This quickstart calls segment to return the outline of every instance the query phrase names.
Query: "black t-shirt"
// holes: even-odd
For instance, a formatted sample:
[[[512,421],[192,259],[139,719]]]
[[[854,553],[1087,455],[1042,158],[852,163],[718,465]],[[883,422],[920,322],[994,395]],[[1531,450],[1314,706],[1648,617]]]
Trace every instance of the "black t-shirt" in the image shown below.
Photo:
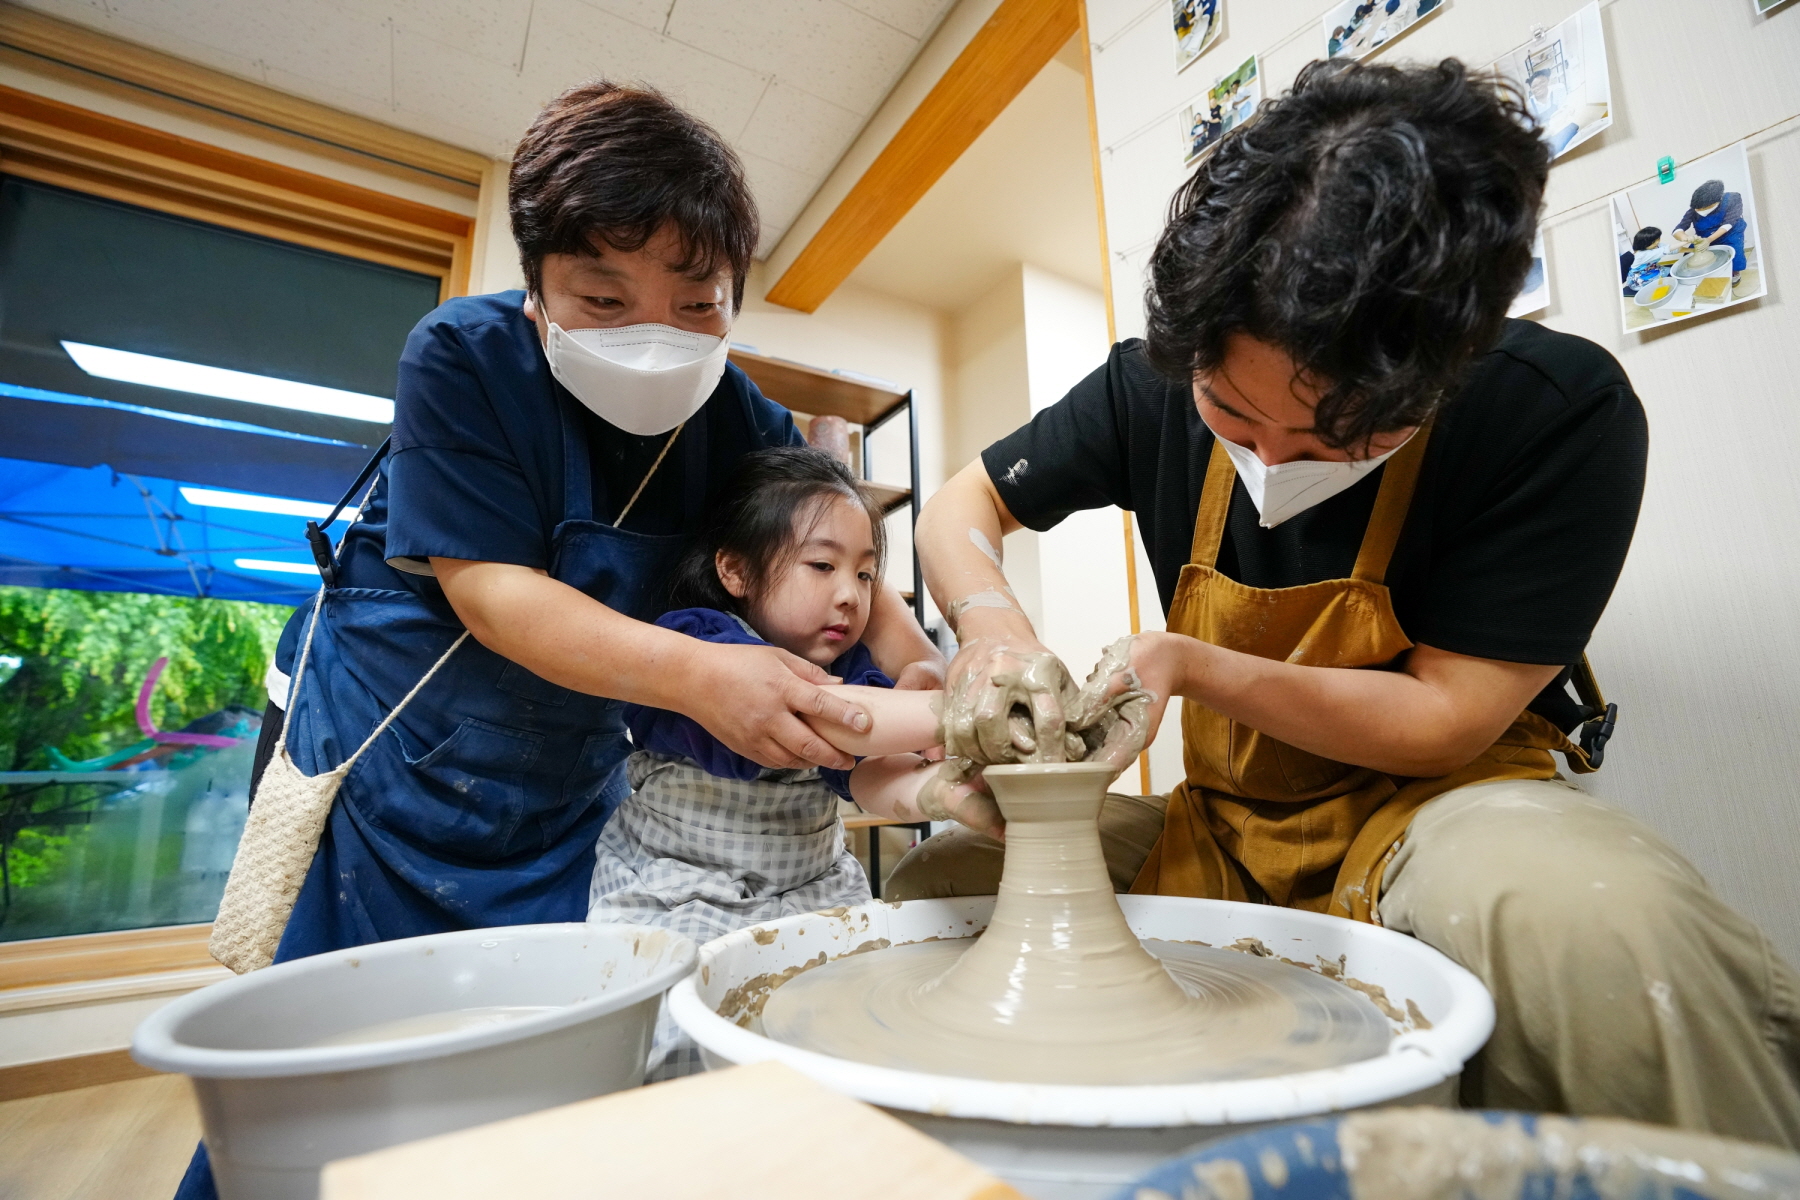
[[[1495,349],[1478,360],[1461,392],[1441,410],[1427,448],[1415,497],[1386,579],[1400,625],[1411,640],[1463,655],[1534,664],[1576,663],[1617,581],[1637,520],[1645,471],[1648,429],[1641,405],[1618,362],[1593,342],[1512,319]],[[1135,512],[1166,614],[1190,551],[1193,527],[1214,441],[1186,385],[1172,384],[1149,368],[1140,340],[1115,345],[1108,361],[1057,403],[983,452],[984,467],[1013,515],[1030,529],[1048,530],[1074,511],[1112,504]],[[1248,587],[1283,588],[1350,576],[1385,468],[1379,468],[1354,486],[1272,529],[1263,529],[1241,482],[1236,479],[1217,569]]]

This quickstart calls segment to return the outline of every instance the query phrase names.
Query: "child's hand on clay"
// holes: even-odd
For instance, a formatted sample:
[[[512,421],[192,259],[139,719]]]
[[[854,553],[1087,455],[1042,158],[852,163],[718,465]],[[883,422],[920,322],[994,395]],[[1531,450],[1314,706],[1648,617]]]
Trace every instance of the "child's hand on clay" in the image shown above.
[[[954,820],[976,831],[998,839],[1004,839],[1005,821],[982,773],[969,759],[947,758],[919,790],[916,802],[918,809],[933,820]]]
[[[916,754],[898,754],[866,758],[850,775],[850,791],[856,803],[869,813],[912,823],[925,820],[953,820],[993,837],[1003,837],[1005,823],[977,768],[967,760],[954,759],[939,761]]]

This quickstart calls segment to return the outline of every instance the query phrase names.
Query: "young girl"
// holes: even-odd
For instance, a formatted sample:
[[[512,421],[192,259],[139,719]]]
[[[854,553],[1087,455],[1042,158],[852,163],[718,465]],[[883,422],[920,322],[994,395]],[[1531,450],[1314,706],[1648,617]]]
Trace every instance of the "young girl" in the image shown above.
[[[849,754],[868,756],[853,771],[765,768],[727,747],[686,716],[632,705],[625,714],[637,750],[626,762],[633,793],[612,817],[598,841],[588,919],[657,925],[704,942],[750,924],[872,899],[865,872],[846,846],[838,818],[839,797],[855,799],[872,812],[920,821],[916,795],[936,771],[919,753],[937,742],[937,692],[895,692],[860,641],[881,572],[885,547],[880,510],[840,463],[816,449],[786,446],[747,454],[719,497],[708,527],[675,574],[674,609],[656,623],[706,641],[779,647],[830,671],[871,717],[869,729],[852,737],[833,729],[829,737]],[[697,1052],[664,1015],[659,1024],[647,1078],[666,1078],[700,1069]]]

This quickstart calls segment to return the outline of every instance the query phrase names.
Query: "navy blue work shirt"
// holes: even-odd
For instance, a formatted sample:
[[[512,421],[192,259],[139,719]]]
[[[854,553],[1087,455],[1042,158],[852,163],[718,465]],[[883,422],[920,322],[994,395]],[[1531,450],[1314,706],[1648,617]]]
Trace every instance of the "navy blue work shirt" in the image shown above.
[[[558,405],[572,405],[586,432],[593,475],[594,519],[609,523],[640,484],[669,434],[638,437],[611,425],[574,400],[551,374],[535,327],[523,314],[524,291],[454,298],[426,315],[410,334],[399,362],[393,444],[359,520],[349,529],[339,553],[339,586],[410,591],[448,607],[434,578],[398,569],[389,561],[437,556],[549,569],[554,530],[564,518],[563,437]],[[625,528],[645,534],[694,534],[736,461],[752,450],[804,442],[787,410],[766,398],[740,369],[730,364],[703,409],[707,440],[702,477],[692,479],[679,442],[659,467],[625,521]],[[296,618],[285,629],[276,657],[281,670],[290,674],[303,620]]]

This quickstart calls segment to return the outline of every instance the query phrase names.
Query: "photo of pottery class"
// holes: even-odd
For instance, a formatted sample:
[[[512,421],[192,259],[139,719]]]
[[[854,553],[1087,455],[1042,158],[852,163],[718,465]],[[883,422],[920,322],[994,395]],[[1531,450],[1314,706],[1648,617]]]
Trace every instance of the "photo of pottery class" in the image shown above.
[[[1800,0],[30,0],[0,0],[0,1200],[1800,1200],[1800,553],[1800,313],[1781,236],[1800,224]]]
[[[1595,0],[1559,24],[1544,31],[1497,60],[1494,70],[1520,88],[1553,158],[1557,158],[1611,126],[1611,89],[1599,3]]]
[[[1200,99],[1185,108],[1181,117],[1185,154],[1184,165],[1191,165],[1216,144],[1225,134],[1250,121],[1263,97],[1257,59],[1253,55],[1230,74],[1219,81]]]
[[[1176,65],[1178,71],[1183,70],[1198,58],[1217,41],[1223,31],[1223,0],[1170,0],[1173,28],[1176,40]]]
[[[1320,23],[1325,42],[1325,58],[1357,60],[1367,57],[1443,7],[1443,0],[1344,0],[1321,17]]]
[[[1652,181],[1614,195],[1609,204],[1617,252],[1623,328],[1629,333],[1723,310],[1767,294],[1753,186],[1746,147],[1741,143],[1676,168],[1671,182]]]
[[[1533,315],[1547,307],[1550,302],[1550,280],[1543,231],[1539,229],[1531,247],[1531,262],[1520,290],[1508,310],[1507,317],[1518,318]]]

